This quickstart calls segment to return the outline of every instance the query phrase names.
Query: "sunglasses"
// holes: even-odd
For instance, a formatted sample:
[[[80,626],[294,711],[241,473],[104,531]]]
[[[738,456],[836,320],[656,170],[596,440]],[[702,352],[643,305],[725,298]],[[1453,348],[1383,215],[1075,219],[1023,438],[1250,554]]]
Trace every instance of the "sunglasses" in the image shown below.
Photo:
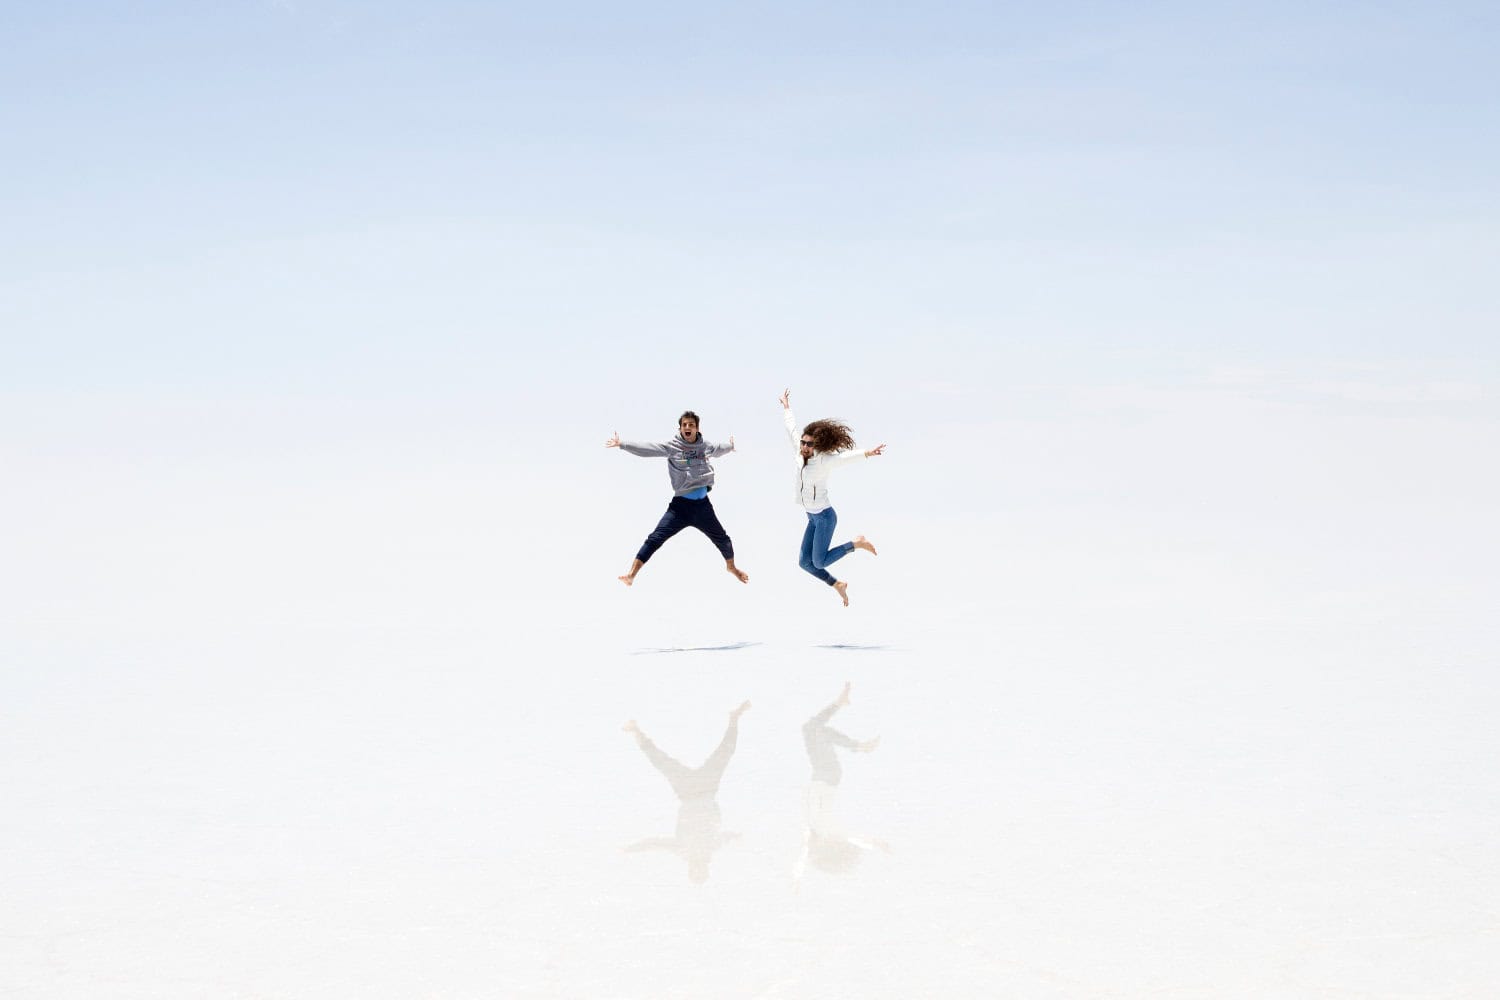
[[[809,447],[813,447],[815,443],[814,441],[806,439],[802,439],[799,443],[803,446]]]

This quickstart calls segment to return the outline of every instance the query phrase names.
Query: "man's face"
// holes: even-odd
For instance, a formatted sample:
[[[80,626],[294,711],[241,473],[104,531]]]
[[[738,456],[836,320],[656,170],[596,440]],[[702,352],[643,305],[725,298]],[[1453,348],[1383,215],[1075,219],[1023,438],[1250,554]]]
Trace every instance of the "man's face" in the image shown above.
[[[679,421],[679,430],[684,440],[689,443],[696,443],[698,435],[698,422],[690,418],[684,418]]]

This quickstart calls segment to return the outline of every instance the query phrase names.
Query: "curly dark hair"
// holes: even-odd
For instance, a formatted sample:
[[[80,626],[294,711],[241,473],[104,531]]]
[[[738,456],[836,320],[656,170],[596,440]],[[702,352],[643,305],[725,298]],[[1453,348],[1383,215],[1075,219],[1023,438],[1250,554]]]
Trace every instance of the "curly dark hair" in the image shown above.
[[[809,423],[803,431],[803,435],[812,439],[814,451],[820,453],[848,450],[855,447],[852,428],[840,421],[832,419],[821,419]]]

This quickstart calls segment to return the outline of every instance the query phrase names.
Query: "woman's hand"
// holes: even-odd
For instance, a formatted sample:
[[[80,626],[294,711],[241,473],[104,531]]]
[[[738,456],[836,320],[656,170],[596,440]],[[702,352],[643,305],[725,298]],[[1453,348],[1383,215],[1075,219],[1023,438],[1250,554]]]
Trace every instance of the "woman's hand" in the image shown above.
[[[874,448],[864,452],[865,457],[881,456],[886,445],[883,443]]]
[[[779,400],[784,410],[790,408],[790,389],[788,388],[780,395]]]

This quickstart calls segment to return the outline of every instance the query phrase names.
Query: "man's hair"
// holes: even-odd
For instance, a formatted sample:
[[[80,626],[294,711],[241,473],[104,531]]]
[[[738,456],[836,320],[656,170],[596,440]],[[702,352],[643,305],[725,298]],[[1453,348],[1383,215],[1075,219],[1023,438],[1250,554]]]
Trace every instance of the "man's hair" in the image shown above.
[[[679,426],[684,419],[691,419],[701,427],[701,421],[698,415],[694,412],[690,410],[685,410],[678,419]]]
[[[814,451],[820,453],[842,451],[855,447],[852,428],[843,422],[831,419],[820,419],[808,424],[803,431],[803,435],[812,439]]]

